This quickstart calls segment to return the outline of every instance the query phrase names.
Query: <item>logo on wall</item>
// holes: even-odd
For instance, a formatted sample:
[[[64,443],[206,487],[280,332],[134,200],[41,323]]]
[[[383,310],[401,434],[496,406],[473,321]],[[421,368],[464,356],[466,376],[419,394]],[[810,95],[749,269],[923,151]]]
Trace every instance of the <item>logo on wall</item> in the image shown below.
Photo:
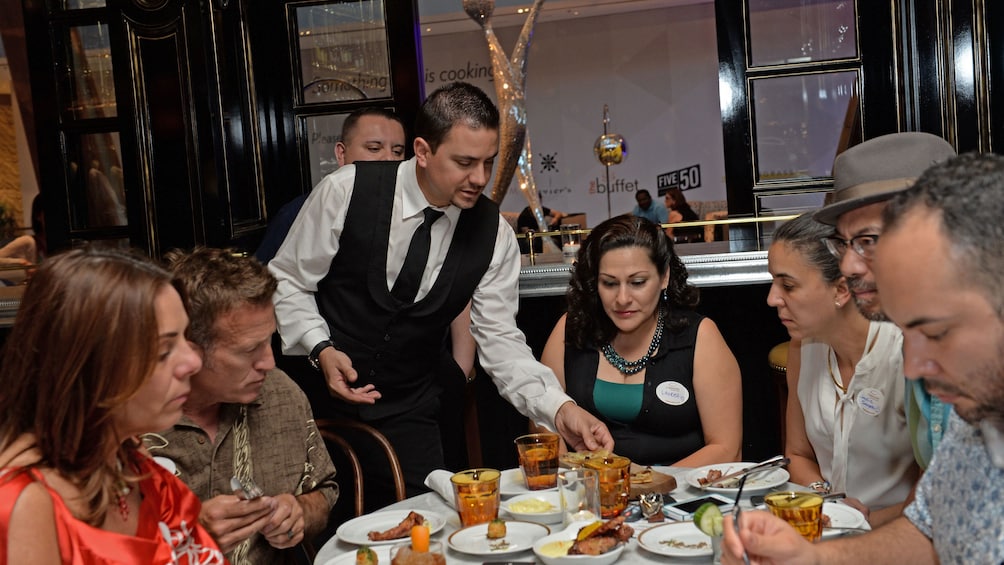
[[[672,188],[677,188],[684,191],[696,188],[701,186],[701,173],[699,163],[695,165],[664,173],[657,176],[657,184],[658,194],[662,195],[668,190]]]
[[[547,172],[549,171],[558,172],[556,157],[557,157],[557,152],[552,154],[543,154],[541,157],[541,168],[542,172]]]

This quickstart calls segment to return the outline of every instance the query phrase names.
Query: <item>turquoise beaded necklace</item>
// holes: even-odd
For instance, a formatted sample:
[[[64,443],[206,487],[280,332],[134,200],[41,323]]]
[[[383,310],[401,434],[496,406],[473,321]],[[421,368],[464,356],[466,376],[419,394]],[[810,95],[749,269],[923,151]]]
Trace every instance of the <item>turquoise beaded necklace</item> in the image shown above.
[[[644,356],[635,361],[628,361],[616,352],[611,343],[607,343],[601,347],[601,351],[608,362],[621,373],[627,376],[633,375],[644,369],[647,365],[651,357],[657,352],[660,345],[664,329],[665,309],[660,308],[655,332],[647,352]]]

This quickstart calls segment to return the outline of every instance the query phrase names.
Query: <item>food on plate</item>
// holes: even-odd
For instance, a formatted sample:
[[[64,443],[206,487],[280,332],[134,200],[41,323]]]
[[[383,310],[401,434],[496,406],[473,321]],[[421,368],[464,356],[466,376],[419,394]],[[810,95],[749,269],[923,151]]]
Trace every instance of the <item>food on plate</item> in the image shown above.
[[[392,559],[391,565],[446,565],[445,557],[440,553],[420,552],[408,547],[403,547],[398,550]]]
[[[700,506],[694,514],[694,524],[700,531],[711,537],[718,537],[723,535],[723,517],[719,508],[714,502],[706,502]]]
[[[624,524],[626,516],[619,516],[604,522],[595,522],[581,528],[574,543],[568,550],[567,555],[599,555],[612,550],[620,544],[628,541],[634,533],[633,527]]]
[[[712,468],[708,471],[705,477],[701,477],[697,479],[698,483],[702,486],[706,486],[721,478],[723,476],[723,472],[721,470]]]
[[[512,512],[526,514],[547,513],[556,510],[556,507],[551,503],[545,500],[533,498],[510,503],[507,508]]]
[[[548,557],[562,557],[567,555],[569,550],[575,542],[572,540],[560,540],[558,541],[554,541],[543,545],[538,550],[541,555]]]
[[[658,542],[674,549],[699,550],[708,548],[710,544],[705,541],[690,543],[673,538]]]
[[[425,521],[425,518],[417,512],[411,511],[398,525],[382,532],[372,531],[367,534],[370,541],[383,541],[401,538],[410,534],[411,530],[414,526],[422,525]]]
[[[592,451],[567,452],[559,456],[559,461],[560,465],[571,468],[583,467],[587,460],[596,459],[605,459],[610,457],[614,454],[609,450],[603,448]]]
[[[430,543],[430,529],[427,523],[423,523],[412,527],[410,532],[411,546],[414,551],[419,552],[428,552]]]
[[[651,466],[647,466],[647,467],[636,470],[633,469],[630,476],[631,485],[648,483],[652,482],[653,474],[653,470]]]
[[[361,546],[356,553],[356,565],[378,565],[378,556],[372,549],[367,546]]]
[[[497,518],[489,521],[487,528],[487,539],[500,539],[505,537],[507,532],[505,520]]]
[[[823,512],[821,519],[823,528],[827,528],[831,526],[831,520],[830,516],[824,513]]]

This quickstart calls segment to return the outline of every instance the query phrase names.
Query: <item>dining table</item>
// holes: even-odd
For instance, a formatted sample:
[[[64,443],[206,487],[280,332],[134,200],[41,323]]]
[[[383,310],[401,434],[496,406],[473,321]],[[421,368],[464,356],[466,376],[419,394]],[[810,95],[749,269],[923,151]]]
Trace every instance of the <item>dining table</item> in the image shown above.
[[[441,495],[434,492],[427,492],[389,505],[380,511],[405,510],[432,512],[446,519],[442,529],[431,536],[432,541],[442,541],[447,565],[472,564],[526,564],[541,563],[532,550],[502,555],[477,555],[459,552],[448,545],[449,536],[462,528],[457,511]],[[670,563],[693,564],[703,562],[692,557],[672,557],[651,552],[639,545],[638,536],[648,528],[674,522],[668,518],[666,522],[652,524],[643,519],[627,523],[636,530],[617,562],[628,564],[665,564]],[[346,562],[353,563],[345,555],[356,551],[359,546],[339,539],[338,535],[334,535],[319,549],[313,565],[340,565]],[[677,502],[699,497],[710,493],[688,484],[687,476],[695,470],[689,468],[656,466],[652,470],[674,476],[677,486],[669,493]],[[809,490],[805,487],[787,481],[769,490]],[[744,491],[740,504],[743,510],[752,508],[750,496],[764,492],[755,490],[751,494]],[[565,527],[560,523],[547,525],[552,534],[562,531]],[[499,517],[509,518],[503,509]],[[711,563],[709,555],[705,561]]]

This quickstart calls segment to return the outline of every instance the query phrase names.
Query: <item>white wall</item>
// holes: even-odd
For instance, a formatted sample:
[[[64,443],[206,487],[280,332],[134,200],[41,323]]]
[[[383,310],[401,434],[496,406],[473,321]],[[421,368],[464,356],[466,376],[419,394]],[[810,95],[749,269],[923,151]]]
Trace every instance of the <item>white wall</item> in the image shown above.
[[[605,169],[593,155],[593,144],[603,132],[602,105],[610,105],[610,131],[625,136],[630,153],[622,164],[610,167],[611,185],[627,187],[609,194],[612,215],[628,212],[634,205],[634,188],[647,188],[655,195],[657,175],[696,164],[701,166],[702,186],[687,192],[688,200],[720,200],[726,198],[717,72],[718,62],[713,4],[708,3],[612,15],[537,23],[529,56],[527,86],[528,124],[534,152],[534,176],[545,205],[566,212],[586,212],[591,227],[608,217]],[[472,20],[468,32],[423,36],[423,53],[427,93],[454,78],[463,78],[482,88],[494,99],[487,46],[482,33]],[[527,205],[518,188],[512,187],[503,203],[503,210],[518,211]],[[504,48],[510,53],[520,28],[510,27],[496,29]],[[555,157],[556,170],[544,170],[541,163],[545,155]]]

